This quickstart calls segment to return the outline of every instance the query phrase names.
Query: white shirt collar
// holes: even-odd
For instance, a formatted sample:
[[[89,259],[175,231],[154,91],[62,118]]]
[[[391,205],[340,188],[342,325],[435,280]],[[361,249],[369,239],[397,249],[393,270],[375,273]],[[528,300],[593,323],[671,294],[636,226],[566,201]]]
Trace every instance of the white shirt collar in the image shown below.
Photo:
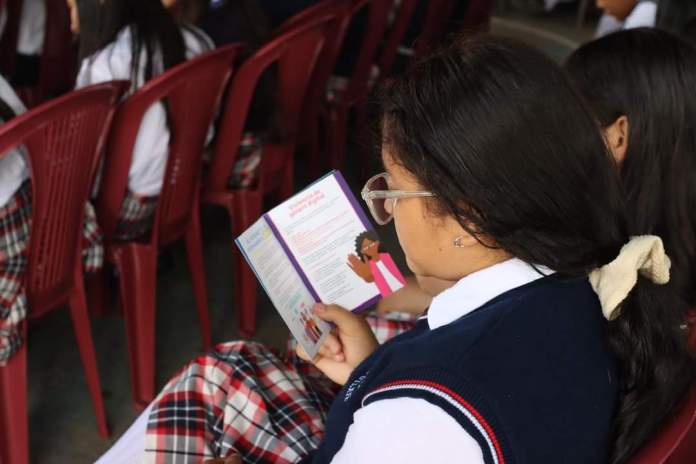
[[[513,258],[465,276],[453,286],[436,296],[429,307],[427,318],[430,329],[435,329],[450,323],[473,311],[494,298],[510,290],[527,284],[555,272],[545,267],[539,266],[534,267],[517,258]]]

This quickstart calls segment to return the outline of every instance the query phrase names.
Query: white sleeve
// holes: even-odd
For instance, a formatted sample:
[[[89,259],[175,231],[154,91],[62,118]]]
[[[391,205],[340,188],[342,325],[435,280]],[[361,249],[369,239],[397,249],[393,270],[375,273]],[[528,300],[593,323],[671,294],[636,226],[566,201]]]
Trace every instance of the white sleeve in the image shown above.
[[[483,453],[478,443],[458,422],[439,407],[422,399],[400,397],[376,401],[362,408],[355,413],[353,422],[348,431],[344,444],[332,461],[332,464],[348,464],[373,462],[386,464],[429,463],[451,463],[484,464]]]
[[[44,0],[24,0],[21,13],[20,23],[17,40],[17,52],[26,55],[40,55],[43,49],[44,43],[46,24],[46,6]]]
[[[123,52],[122,47],[115,44],[111,44],[94,55],[83,60],[76,81],[76,87],[77,89],[92,85],[115,80],[128,80],[131,78],[130,73],[132,56],[127,52]]]
[[[623,29],[629,29],[643,27],[654,27],[656,23],[657,9],[657,3],[650,1],[645,1],[637,4],[626,19],[623,25]]]

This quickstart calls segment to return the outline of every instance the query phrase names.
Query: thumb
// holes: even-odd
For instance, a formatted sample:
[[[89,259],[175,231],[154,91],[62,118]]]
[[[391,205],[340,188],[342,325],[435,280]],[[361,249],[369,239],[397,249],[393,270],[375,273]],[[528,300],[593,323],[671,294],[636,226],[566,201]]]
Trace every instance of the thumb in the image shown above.
[[[320,318],[325,321],[334,323],[342,332],[354,332],[359,331],[363,328],[364,322],[363,318],[337,305],[325,305],[321,303],[317,303],[313,309],[315,314]]]

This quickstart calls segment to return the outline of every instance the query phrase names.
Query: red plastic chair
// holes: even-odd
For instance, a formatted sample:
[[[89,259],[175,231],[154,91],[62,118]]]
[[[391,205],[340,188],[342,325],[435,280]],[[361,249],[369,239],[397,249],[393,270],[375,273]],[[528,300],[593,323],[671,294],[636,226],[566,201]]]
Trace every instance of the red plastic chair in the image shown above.
[[[343,165],[347,135],[347,129],[350,112],[359,105],[364,104],[369,93],[373,67],[378,61],[378,51],[387,31],[388,19],[394,0],[353,0],[351,7],[351,19],[366,8],[369,8],[367,31],[365,36],[353,70],[348,79],[346,90],[342,92],[339,100],[329,103],[323,113],[324,126],[327,132],[327,147],[331,167],[339,168]]]
[[[286,198],[293,193],[294,156],[297,140],[297,135],[304,99],[309,81],[325,40],[325,29],[332,22],[332,16],[328,15],[282,33],[256,52],[243,63],[232,79],[226,100],[225,107],[202,201],[225,208],[231,218],[232,234],[235,238],[261,216],[263,195],[276,192],[280,198]],[[251,99],[259,78],[271,65],[277,65],[278,101],[284,124],[284,139],[280,142],[265,145],[261,162],[259,180],[254,188],[232,190],[228,186],[242,137]],[[236,306],[238,313],[238,330],[242,335],[250,336],[255,332],[256,279],[239,253],[235,251],[234,258],[237,282],[236,289]]]
[[[77,49],[70,30],[70,23],[69,12],[65,0],[45,0],[46,6],[46,22],[43,49],[40,61],[39,81],[36,87],[15,89],[28,107],[32,107],[54,96],[70,91],[73,87],[77,68]],[[14,70],[17,43],[22,7],[22,0],[7,0],[7,7],[8,19],[5,32],[0,43],[0,68],[5,76],[11,76]]]
[[[402,43],[411,21],[417,5],[420,0],[402,0],[390,28],[378,60],[379,76],[382,79],[389,76],[398,52],[399,47]]]
[[[672,421],[630,461],[630,464],[691,464],[696,463],[696,383],[692,388],[690,394],[685,403]]]
[[[68,303],[86,377],[96,416],[99,433],[106,438],[108,431],[83,284],[83,272],[81,255],[82,225],[84,218],[84,205],[88,198],[96,164],[116,102],[125,87],[122,83],[107,83],[72,93],[43,105],[16,118],[0,127],[0,154],[21,143],[28,148],[32,174],[32,223],[28,257],[28,268],[24,280],[27,294],[30,317],[37,317]],[[27,405],[26,342],[0,371],[0,459],[7,464],[23,464],[29,462]]]
[[[155,333],[157,252],[160,248],[183,238],[186,243],[187,256],[196,300],[204,349],[211,349],[211,340],[199,214],[199,195],[202,158],[206,137],[224,88],[231,71],[231,66],[241,47],[231,45],[206,54],[181,64],[165,72],[144,85],[125,101],[117,111],[108,144],[102,185],[97,201],[97,214],[103,230],[107,259],[114,263],[119,273],[121,302],[125,314],[129,351],[133,394],[136,405],[143,406],[153,399],[155,391]],[[164,99],[168,103],[171,138],[167,165],[151,234],[147,242],[118,242],[114,237],[122,204],[127,191],[128,177],[134,146],[144,115],[149,108]]]
[[[331,16],[331,25],[325,29],[326,33],[324,46],[311,78],[304,104],[299,134],[300,142],[303,146],[310,177],[315,178],[319,173],[321,165],[320,154],[321,150],[320,117],[326,93],[327,84],[335,69],[351,18],[350,0],[325,0],[310,7],[290,18],[279,28],[278,33],[281,34],[292,29],[312,22],[319,18]]]
[[[448,31],[448,22],[451,18],[457,5],[457,0],[431,0],[428,4],[422,30],[414,46],[414,57],[421,57],[436,44],[443,40],[445,35]],[[464,16],[458,28],[462,31],[478,32],[487,30],[493,6],[493,0],[470,0]]]

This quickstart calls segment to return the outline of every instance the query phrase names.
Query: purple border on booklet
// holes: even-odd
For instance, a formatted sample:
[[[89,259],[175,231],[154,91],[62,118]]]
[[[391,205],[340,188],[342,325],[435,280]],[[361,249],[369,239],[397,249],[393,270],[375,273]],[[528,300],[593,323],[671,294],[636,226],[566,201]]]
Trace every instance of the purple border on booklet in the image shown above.
[[[329,175],[333,174],[342,190],[349,201],[353,207],[359,218],[365,227],[369,231],[375,231],[374,227],[367,217],[363,209],[357,201],[350,188],[341,173],[336,170],[334,170],[329,173]]]
[[[336,170],[332,170],[329,175],[333,174],[346,197],[347,197],[349,201],[362,223],[368,231],[375,231],[375,228],[369,220],[364,210],[356,200],[356,198],[341,173]],[[377,295],[351,311],[354,313],[362,313],[370,308],[383,298],[381,295]]]
[[[309,291],[316,302],[320,302],[320,299],[317,293],[313,287],[291,251],[288,247],[269,215],[266,212],[263,216],[280,244],[284,252],[289,259],[292,265]]]

